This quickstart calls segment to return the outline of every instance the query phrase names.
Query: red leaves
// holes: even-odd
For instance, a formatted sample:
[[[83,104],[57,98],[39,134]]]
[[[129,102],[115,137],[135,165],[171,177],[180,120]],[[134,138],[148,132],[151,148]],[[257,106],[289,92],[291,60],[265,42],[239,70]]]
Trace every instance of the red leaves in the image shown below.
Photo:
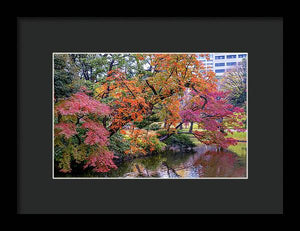
[[[233,138],[228,138],[224,137],[228,134],[217,131],[194,131],[194,135],[198,140],[207,145],[209,145],[214,144],[224,148],[230,147],[228,146],[232,145],[236,145],[238,141]]]
[[[203,143],[208,145],[213,144],[226,148],[230,145],[234,145],[238,142],[232,138],[226,138],[227,135],[226,130],[230,131],[233,129],[239,131],[243,130],[243,122],[239,121],[241,118],[241,116],[234,113],[240,112],[239,113],[243,112],[243,109],[238,108],[228,103],[226,98],[227,94],[226,92],[212,91],[205,93],[206,104],[204,105],[202,100],[200,94],[193,92],[191,93],[189,101],[185,103],[180,113],[182,118],[185,123],[192,122],[198,122],[198,124],[203,131],[195,131],[194,134],[197,139]]]
[[[71,123],[66,123],[62,122],[60,123],[55,125],[55,128],[59,129],[61,131],[57,134],[60,135],[65,135],[66,138],[69,138],[74,135],[77,134],[76,128],[75,124]]]
[[[70,172],[71,168],[69,167],[71,159],[71,155],[75,156],[82,147],[92,151],[86,153],[85,161],[87,161],[85,167],[90,166],[95,167],[94,171],[99,172],[106,172],[113,168],[117,168],[112,160],[114,157],[113,153],[107,150],[109,133],[98,120],[99,116],[108,116],[111,112],[110,107],[95,100],[82,92],[78,92],[66,100],[56,107],[56,113],[59,114],[63,121],[55,125],[55,128],[60,131],[55,135],[64,135],[67,140],[75,134],[79,145],[75,145],[70,149],[68,149],[68,158],[63,159],[61,163],[65,163],[62,166],[61,172]],[[80,128],[87,129],[85,137],[77,134],[76,128]],[[85,142],[80,141],[83,137]],[[74,118],[77,118],[75,123]]]
[[[97,144],[101,146],[105,146],[108,144],[108,140],[109,132],[100,124],[96,122],[89,120],[88,121],[82,124],[82,128],[84,128],[88,129],[88,133],[87,131],[86,136],[84,143],[90,145],[92,145]]]
[[[86,168],[90,166],[93,167],[93,171],[98,172],[107,172],[111,170],[109,169],[115,169],[118,167],[114,164],[113,159],[115,157],[113,153],[114,152],[111,152],[103,148],[97,148],[94,153],[91,154],[88,158],[87,162],[84,166],[84,168]]]
[[[88,96],[84,93],[82,92],[78,92],[72,96],[67,100],[61,103],[56,109],[61,115],[72,115],[76,114],[81,115],[93,114],[100,115],[109,115],[111,112],[110,107],[106,105],[99,102]]]

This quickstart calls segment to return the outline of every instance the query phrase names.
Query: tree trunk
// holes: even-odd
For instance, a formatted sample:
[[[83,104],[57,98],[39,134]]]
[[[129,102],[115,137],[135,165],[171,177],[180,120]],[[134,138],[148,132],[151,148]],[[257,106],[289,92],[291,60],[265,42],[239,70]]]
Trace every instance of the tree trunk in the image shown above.
[[[138,173],[142,175],[143,173],[140,169],[138,164],[135,165],[138,171]]]
[[[179,129],[182,130],[183,129],[183,125],[181,124],[180,123]]]
[[[163,128],[166,129],[166,121],[165,119]]]
[[[190,125],[189,133],[192,133],[193,129],[193,122],[191,122]]]

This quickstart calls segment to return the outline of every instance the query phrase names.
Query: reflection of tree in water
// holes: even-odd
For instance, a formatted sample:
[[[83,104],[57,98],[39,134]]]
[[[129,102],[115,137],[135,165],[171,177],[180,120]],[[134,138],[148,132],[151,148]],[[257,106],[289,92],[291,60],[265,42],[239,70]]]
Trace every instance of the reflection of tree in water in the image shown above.
[[[195,154],[195,151],[191,151],[179,152],[170,151],[165,154],[166,160],[167,165],[173,168],[175,168],[181,164],[187,161],[191,156],[191,155]]]
[[[169,177],[181,177],[179,176],[181,175],[176,172],[178,167],[183,163],[187,161],[190,156],[196,152],[191,151],[179,152],[171,150],[168,150],[163,153],[161,153],[157,155],[149,156],[142,158],[135,159],[133,162],[131,171],[137,174],[133,174],[133,176],[144,177],[160,177],[162,172],[166,171]]]
[[[132,169],[134,171],[138,172],[138,176],[145,177],[151,177],[151,176],[155,177],[159,177],[159,173],[156,172],[156,171],[162,164],[162,162],[164,162],[166,158],[161,155],[156,155],[154,156],[137,159],[134,161],[134,165]]]
[[[201,155],[199,159],[194,162],[194,167],[199,167],[198,170],[199,176],[206,177],[244,177],[246,173],[245,168],[244,166],[239,166],[238,161],[238,156],[234,153],[227,151],[209,151],[202,155]]]
[[[132,168],[133,164],[134,163],[127,161],[129,162],[124,162],[116,169],[109,171],[106,176],[109,177],[118,177],[122,176],[128,172],[130,172]]]
[[[162,162],[166,160],[166,156],[165,158],[164,156],[160,154],[158,155],[157,155],[145,158],[139,159],[136,160],[136,163],[140,163],[141,164],[147,169],[152,171],[156,170],[160,165],[161,167]]]
[[[170,178],[171,176],[171,171],[176,177],[180,177],[180,175],[176,172],[174,168],[170,167],[167,163],[167,161],[166,163],[165,161],[161,164],[167,168],[167,173]]]
[[[123,162],[118,168],[102,175],[108,177],[164,177],[175,178],[188,176],[189,177],[244,177],[246,173],[245,166],[245,162],[240,161],[240,158],[234,153],[228,150],[220,151],[215,151],[215,149],[208,150],[202,150],[192,151],[185,151],[181,152],[179,151],[169,150],[159,154],[151,156],[147,156]]]
[[[170,151],[155,155],[151,156],[147,156],[139,158],[134,159],[131,161],[126,161],[121,164],[118,168],[118,169],[110,171],[107,175],[109,177],[118,177],[126,175],[126,174],[131,172],[136,173],[131,176],[138,177],[159,177],[159,172],[155,172],[162,166],[162,163],[166,161],[171,162],[180,162],[180,159],[175,159],[179,157],[177,157],[175,152],[170,150]]]

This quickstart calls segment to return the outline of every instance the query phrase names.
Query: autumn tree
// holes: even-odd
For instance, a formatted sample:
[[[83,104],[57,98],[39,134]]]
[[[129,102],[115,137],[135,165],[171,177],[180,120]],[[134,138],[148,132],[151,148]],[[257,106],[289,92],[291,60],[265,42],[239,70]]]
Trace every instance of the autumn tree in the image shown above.
[[[233,145],[237,144],[237,140],[230,138],[225,137],[230,133],[232,134],[235,130],[240,132],[245,130],[243,121],[245,120],[244,110],[242,108],[236,107],[229,103],[227,97],[229,92],[217,91],[218,90],[204,92],[200,93],[195,89],[190,93],[193,97],[185,107],[181,110],[180,114],[183,119],[183,123],[193,122],[197,123],[200,130],[194,131],[193,133],[198,140],[207,145],[214,144],[218,146],[226,149],[229,145]]]
[[[54,129],[54,143],[56,151],[55,159],[58,161],[60,170],[61,171],[66,173],[71,171],[71,162],[75,161],[78,163],[85,162],[84,168],[91,166],[95,172],[106,172],[116,167],[113,161],[114,153],[109,150],[107,146],[109,145],[109,133],[101,122],[101,118],[110,114],[111,112],[110,108],[106,105],[102,104],[98,101],[91,98],[83,92],[78,92],[66,100],[60,101],[55,107],[54,111],[56,118]]]
[[[181,122],[179,114],[179,98],[183,95],[185,90],[193,86],[197,86],[201,90],[206,90],[215,87],[215,79],[212,71],[203,77],[200,71],[203,68],[195,55],[175,54],[148,54],[144,55],[136,55],[136,59],[144,65],[146,70],[144,73],[140,73],[129,79],[124,72],[120,70],[113,70],[107,73],[108,76],[105,83],[100,85],[96,92],[100,101],[104,102],[106,98],[111,97],[109,104],[113,110],[112,117],[112,121],[109,128],[112,135],[125,125],[131,121],[141,121],[146,117],[151,116],[157,109],[157,114],[161,119],[166,121],[168,131],[172,132],[177,123]]]

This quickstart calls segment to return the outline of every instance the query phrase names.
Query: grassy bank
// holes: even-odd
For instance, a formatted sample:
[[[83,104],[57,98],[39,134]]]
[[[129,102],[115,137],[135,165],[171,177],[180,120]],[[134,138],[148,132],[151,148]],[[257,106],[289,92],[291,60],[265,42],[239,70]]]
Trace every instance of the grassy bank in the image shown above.
[[[234,138],[238,140],[245,141],[247,141],[247,133],[245,132],[233,132],[233,134],[229,134],[225,137],[232,138]],[[202,143],[197,139],[195,138],[193,134],[185,134],[188,135],[193,142],[195,143],[193,144],[199,145]],[[189,129],[187,128],[185,128],[181,130],[177,130],[180,132],[185,132],[185,133],[189,131]],[[202,129],[193,129],[193,131],[199,131]],[[247,144],[245,143],[244,143],[245,145]]]
[[[235,138],[235,139],[245,141],[247,140],[247,133],[245,132],[235,132],[232,134],[228,134],[227,138],[228,137]]]
[[[238,144],[237,145],[228,147],[228,151],[229,150],[237,154],[241,159],[245,160],[247,153],[247,143],[245,142],[238,142]],[[247,133],[245,132],[234,132],[233,134],[229,134],[227,137],[235,138],[235,139],[243,141],[247,141]],[[199,140],[195,138],[193,134],[186,134],[191,140],[195,145],[200,145],[202,144]],[[185,132],[188,132],[188,129],[183,129],[179,131]],[[194,131],[197,130],[199,129],[194,129]]]

